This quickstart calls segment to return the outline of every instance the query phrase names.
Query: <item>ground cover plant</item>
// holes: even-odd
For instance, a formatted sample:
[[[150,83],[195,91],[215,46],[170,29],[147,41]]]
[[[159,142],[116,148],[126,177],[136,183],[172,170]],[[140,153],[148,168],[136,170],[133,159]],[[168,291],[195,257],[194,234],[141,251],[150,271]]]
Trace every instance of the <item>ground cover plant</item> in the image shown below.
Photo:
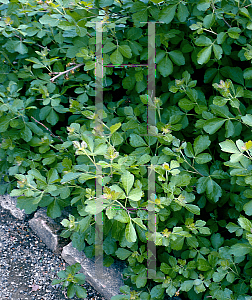
[[[0,11],[0,144],[0,172],[3,178],[0,191],[18,197],[16,205],[30,215],[40,207],[47,207],[47,215],[54,219],[59,218],[64,207],[71,207],[69,218],[62,221],[62,236],[71,239],[73,246],[91,258],[95,255],[95,215],[103,213],[103,242],[104,266],[110,266],[115,258],[125,260],[128,266],[124,271],[125,284],[121,289],[122,294],[111,299],[161,299],[178,295],[183,299],[226,299],[249,300],[252,295],[252,187],[252,108],[251,104],[252,92],[252,10],[250,1],[207,1],[161,1],[97,0],[88,2],[71,0],[10,0],[1,0]],[[147,97],[147,67],[103,67],[103,118],[99,119],[95,105],[96,21],[103,23],[103,65],[146,64],[148,59],[148,21],[164,22],[155,24],[156,54],[156,91],[152,100]],[[81,276],[75,280],[74,273],[79,270],[77,266],[60,275],[71,298],[74,294],[85,297],[84,289],[75,284],[84,280]],[[155,243],[157,252],[156,277],[147,279],[147,239]],[[156,216],[156,235],[148,235],[148,203],[152,203]],[[150,104],[156,109],[156,125],[151,127],[152,134],[148,135],[148,108]],[[148,199],[148,169],[155,171],[155,193]],[[96,198],[96,179],[103,186],[103,200]],[[95,210],[98,200],[102,210]],[[96,171],[102,168],[102,177]]]

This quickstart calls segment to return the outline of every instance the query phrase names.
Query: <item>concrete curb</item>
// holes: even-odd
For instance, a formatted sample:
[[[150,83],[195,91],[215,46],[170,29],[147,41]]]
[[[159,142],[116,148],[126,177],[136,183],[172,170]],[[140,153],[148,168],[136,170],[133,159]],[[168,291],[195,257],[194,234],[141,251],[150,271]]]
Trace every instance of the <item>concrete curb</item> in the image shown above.
[[[109,267],[103,267],[103,277],[98,279],[95,277],[95,264],[94,260],[87,258],[83,251],[80,252],[72,246],[72,242],[66,245],[66,240],[59,236],[58,232],[63,227],[58,223],[68,216],[69,212],[67,210],[63,210],[59,222],[57,222],[46,215],[47,208],[40,208],[28,222],[30,227],[35,234],[45,243],[48,248],[56,254],[58,254],[70,265],[78,262],[81,264],[81,268],[80,272],[84,274],[88,283],[93,286],[95,290],[105,297],[107,300],[111,300],[111,297],[122,293],[119,290],[122,285],[124,285],[122,271],[127,266],[126,262],[115,259],[114,263]],[[17,201],[17,197],[12,197],[8,195],[0,195],[0,204],[4,209],[9,210],[14,217],[20,220],[24,220],[30,217],[24,211],[16,207]]]

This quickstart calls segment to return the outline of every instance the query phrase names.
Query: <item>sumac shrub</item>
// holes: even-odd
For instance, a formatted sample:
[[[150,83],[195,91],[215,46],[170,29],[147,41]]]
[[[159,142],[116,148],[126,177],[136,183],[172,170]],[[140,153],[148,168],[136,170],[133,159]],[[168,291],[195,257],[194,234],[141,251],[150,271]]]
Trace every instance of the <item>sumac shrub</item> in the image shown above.
[[[112,299],[162,299],[179,295],[184,299],[226,299],[249,300],[252,294],[252,224],[250,220],[252,213],[252,108],[251,104],[252,90],[252,9],[250,1],[202,0],[198,1],[97,0],[93,1],[45,0],[0,0],[0,41],[0,172],[3,179],[0,186],[0,192],[18,196],[17,206],[29,214],[41,207],[47,207],[47,214],[52,218],[60,217],[64,206],[73,208],[69,218],[62,221],[62,237],[71,238],[73,246],[90,257],[95,256],[95,214],[103,214],[103,239],[104,267],[112,264],[115,258],[126,260],[125,284],[120,291],[126,295],[117,295]],[[148,100],[148,67],[103,67],[103,118],[96,111],[96,22],[102,22],[103,65],[148,64],[148,22],[155,21],[155,95]],[[156,277],[147,279],[148,239],[156,244]],[[148,204],[152,205],[156,215],[156,231],[154,235],[148,235]],[[148,170],[155,172],[155,192],[148,196]],[[148,109],[151,104],[155,109],[155,126],[148,127]],[[96,183],[102,185],[102,198],[96,195]],[[82,289],[76,290],[71,284],[71,295],[84,293]],[[97,202],[101,208],[97,212]]]

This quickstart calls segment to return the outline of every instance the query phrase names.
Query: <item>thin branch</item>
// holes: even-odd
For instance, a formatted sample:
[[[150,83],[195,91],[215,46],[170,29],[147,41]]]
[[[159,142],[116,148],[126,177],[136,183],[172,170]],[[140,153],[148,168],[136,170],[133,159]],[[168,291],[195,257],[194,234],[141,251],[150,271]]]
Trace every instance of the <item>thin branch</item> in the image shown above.
[[[35,122],[36,122],[41,125],[45,128],[50,132],[51,132],[51,134],[52,136],[57,138],[63,142],[64,142],[60,137],[53,134],[52,131],[43,124],[35,119],[35,118],[31,116],[31,118],[35,120]]]
[[[216,35],[218,35],[218,34],[214,32],[211,30],[210,30],[203,28],[204,31],[207,31]]]
[[[60,73],[49,80],[52,82],[54,82],[54,80],[62,75],[69,73],[69,72],[78,68],[82,66],[83,64],[84,66],[83,62],[82,64],[79,64],[74,67],[63,72],[58,72]]]
[[[228,26],[230,28],[233,26],[229,25],[229,24],[225,19],[223,16],[224,23],[225,22]]]

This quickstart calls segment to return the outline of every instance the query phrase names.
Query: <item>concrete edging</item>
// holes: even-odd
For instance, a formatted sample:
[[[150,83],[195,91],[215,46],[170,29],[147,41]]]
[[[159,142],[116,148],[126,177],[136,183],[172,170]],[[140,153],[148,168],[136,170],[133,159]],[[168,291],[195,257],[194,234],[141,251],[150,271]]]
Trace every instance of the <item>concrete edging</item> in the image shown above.
[[[80,252],[72,246],[72,242],[65,246],[64,238],[60,237],[58,233],[62,226],[53,219],[47,216],[47,208],[40,208],[28,222],[29,226],[38,237],[45,243],[48,248],[56,254],[58,254],[70,265],[78,262],[81,264],[81,268],[80,272],[84,274],[88,283],[93,286],[95,290],[105,297],[107,300],[111,300],[111,297],[120,294],[122,294],[119,289],[124,284],[122,271],[127,266],[126,262],[114,259],[114,263],[109,267],[103,267],[103,277],[98,279],[95,277],[95,264],[94,260],[88,258],[83,251]],[[24,220],[30,217],[23,211],[16,207],[17,201],[17,197],[12,197],[8,195],[0,195],[0,204],[4,209],[9,210],[14,217],[20,220]],[[69,213],[66,209],[63,209],[62,215],[59,219],[63,220],[64,218],[68,217]]]

